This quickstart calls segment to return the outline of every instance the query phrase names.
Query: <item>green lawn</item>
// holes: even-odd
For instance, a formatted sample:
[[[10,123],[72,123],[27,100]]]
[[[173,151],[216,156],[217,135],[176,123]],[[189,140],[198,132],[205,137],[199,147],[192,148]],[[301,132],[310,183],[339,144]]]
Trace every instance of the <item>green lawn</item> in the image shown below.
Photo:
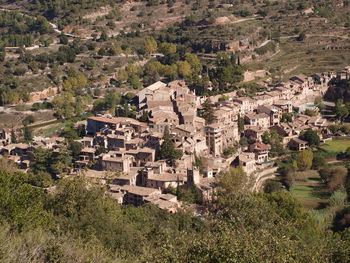
[[[345,138],[343,139],[333,139],[333,140],[328,142],[321,146],[321,148],[329,152],[331,152],[336,153],[345,151],[349,146],[350,148],[350,138]]]
[[[65,123],[58,122],[60,123],[56,123],[49,125],[48,126],[35,129],[35,133],[34,134],[38,136],[49,137],[58,135],[59,131],[60,131],[65,127]]]
[[[314,209],[318,208],[326,203],[327,203],[329,197],[324,185],[321,181],[319,176],[316,171],[307,171],[303,172],[296,172],[296,178],[294,186],[291,192],[303,205],[306,209]]]

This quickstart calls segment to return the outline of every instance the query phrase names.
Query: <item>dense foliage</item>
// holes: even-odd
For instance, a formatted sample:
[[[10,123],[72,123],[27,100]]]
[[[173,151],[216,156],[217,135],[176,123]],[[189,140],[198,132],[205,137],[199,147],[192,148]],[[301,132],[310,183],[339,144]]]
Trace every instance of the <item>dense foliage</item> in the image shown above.
[[[247,183],[243,170],[233,169],[224,175],[219,185],[218,198],[208,209],[208,214],[201,219],[186,212],[171,214],[149,205],[141,207],[121,207],[105,193],[104,186],[88,186],[88,182],[80,178],[69,178],[61,180],[56,190],[49,194],[31,184],[30,176],[21,173],[0,171],[0,213],[1,231],[0,240],[1,248],[0,261],[5,262],[75,262],[101,262],[319,262],[344,262],[350,256],[348,248],[350,243],[349,231],[345,230],[339,234],[335,234],[320,227],[316,222],[289,193],[279,191],[269,194],[251,194],[241,187]]]
[[[53,31],[51,26],[45,18],[41,16],[35,18],[27,16],[21,14],[16,12],[0,11],[0,21],[1,35],[0,40],[5,43],[6,46],[19,46],[17,47],[26,46],[32,46],[34,39],[43,34],[51,33]]]

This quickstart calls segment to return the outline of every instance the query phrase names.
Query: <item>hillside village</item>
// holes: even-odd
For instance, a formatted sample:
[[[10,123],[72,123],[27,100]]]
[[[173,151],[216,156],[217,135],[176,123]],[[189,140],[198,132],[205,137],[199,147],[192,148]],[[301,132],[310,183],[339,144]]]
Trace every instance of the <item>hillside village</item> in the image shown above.
[[[79,176],[89,178],[94,182],[108,186],[108,191],[118,203],[137,206],[147,203],[152,203],[170,212],[176,212],[182,205],[175,195],[176,189],[195,187],[201,194],[203,203],[210,202],[214,196],[217,178],[231,166],[240,166],[253,181],[275,169],[274,162],[276,156],[274,146],[264,142],[267,135],[276,134],[281,138],[281,147],[293,151],[302,151],[308,147],[308,142],[299,137],[306,130],[315,130],[323,141],[331,139],[328,121],[322,117],[314,103],[315,98],[324,96],[328,88],[328,83],[334,79],[350,79],[350,66],[339,73],[328,72],[311,76],[299,75],[292,77],[289,81],[272,85],[265,84],[266,90],[253,96],[239,96],[236,91],[222,95],[209,97],[197,96],[186,84],[185,80],[177,80],[167,83],[159,81],[143,89],[138,92],[138,112],[149,116],[148,122],[142,122],[132,118],[122,117],[113,117],[107,114],[90,117],[76,124],[85,126],[85,137],[75,140],[83,146],[74,163],[74,167],[60,176]],[[44,138],[36,135],[30,144],[12,142],[12,130],[3,130],[1,134],[1,154],[17,164],[20,169],[27,172],[31,165],[34,150],[38,148],[50,149],[54,155],[60,151],[61,146],[66,143],[63,137]],[[304,114],[308,110],[314,112],[311,116]]]

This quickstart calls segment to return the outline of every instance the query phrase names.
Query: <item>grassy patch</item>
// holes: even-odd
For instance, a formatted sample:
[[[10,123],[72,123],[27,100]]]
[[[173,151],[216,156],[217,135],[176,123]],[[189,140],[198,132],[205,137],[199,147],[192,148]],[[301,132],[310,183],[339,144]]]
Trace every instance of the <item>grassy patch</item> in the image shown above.
[[[58,135],[59,131],[60,131],[65,127],[65,123],[60,122],[58,123],[49,125],[45,127],[42,127],[38,129],[37,128],[35,133],[39,136],[48,137]]]
[[[327,203],[329,198],[329,194],[327,193],[325,185],[322,183],[317,171],[306,171],[304,172],[297,172],[295,176],[295,183],[291,193],[303,204],[305,208],[310,209],[316,209],[322,207]]]
[[[337,153],[345,151],[349,146],[350,148],[350,140],[349,138],[346,138],[342,139],[335,139],[326,143],[319,148],[321,148],[329,152]]]

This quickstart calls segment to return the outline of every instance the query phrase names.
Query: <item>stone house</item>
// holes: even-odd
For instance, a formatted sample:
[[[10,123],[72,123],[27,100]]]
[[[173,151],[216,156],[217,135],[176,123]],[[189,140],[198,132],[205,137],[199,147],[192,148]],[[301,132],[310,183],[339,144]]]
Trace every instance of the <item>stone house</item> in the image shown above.
[[[281,112],[283,113],[292,113],[293,111],[293,105],[291,101],[289,100],[283,99],[285,100],[279,100],[274,103],[274,107],[275,106],[283,111]]]
[[[206,135],[206,142],[209,149],[209,152],[215,156],[219,156],[222,154],[223,148],[222,129],[222,125],[218,123],[214,124],[208,125],[205,127]]]
[[[292,139],[291,139],[288,145],[289,149],[297,151],[301,151],[307,149],[308,144],[307,142],[302,140],[298,138],[294,138]]]
[[[180,207],[181,205],[182,204],[178,201],[176,196],[171,194],[161,194],[158,196],[154,195],[147,197],[143,198],[146,203],[151,203],[159,207],[160,209],[165,210],[171,213],[176,213]]]
[[[141,132],[146,129],[147,129],[147,125],[136,120],[131,118],[121,117],[110,118],[101,116],[97,116],[93,117],[89,117],[87,120],[87,133],[90,134],[94,135],[102,130],[107,128],[111,130],[115,130],[118,128],[128,127],[132,127],[135,131],[136,132]]]
[[[81,150],[80,155],[82,157],[87,157],[82,159],[85,159],[83,160],[94,161],[95,159],[95,155],[96,149],[94,148],[90,148],[86,147]]]
[[[261,142],[262,140],[262,135],[269,129],[264,129],[260,127],[250,126],[244,130],[244,135],[248,140],[250,142]]]
[[[262,106],[258,106],[257,111],[260,114],[265,114],[269,116],[269,126],[279,125],[281,117],[282,117],[282,109],[272,105],[260,105]]]
[[[128,139],[123,136],[114,134],[110,134],[106,136],[107,140],[107,144],[108,150],[117,151],[122,148],[125,148],[125,141]]]
[[[120,151],[120,153],[133,157],[133,165],[136,166],[143,166],[148,162],[154,162],[155,160],[155,149],[145,147],[141,147],[143,148],[126,150],[124,151]]]
[[[313,88],[314,84],[314,79],[311,77],[307,77],[307,76],[303,74],[298,74],[300,75],[293,76],[290,80],[298,85],[300,89],[300,91],[305,90],[303,89]]]
[[[256,163],[255,154],[253,153],[245,153],[247,152],[240,154],[238,157],[238,165],[241,166],[246,173],[248,175],[249,175],[255,172],[256,168]]]
[[[273,96],[266,94],[260,94],[262,95],[257,95],[253,97],[254,101],[255,99],[257,103],[257,106],[264,105],[272,105],[274,103],[275,99]]]
[[[187,179],[187,175],[185,174],[165,173],[163,173],[159,175],[153,174],[148,175],[147,179],[146,180],[146,187],[150,187],[159,189],[164,190],[170,187],[175,188],[178,186],[184,185],[186,183]]]
[[[108,154],[103,155],[101,159],[101,166],[102,170],[109,171],[127,173],[131,172],[130,171],[130,167],[132,166],[134,158],[133,157],[128,155],[122,156],[116,156],[118,155],[112,153],[108,153]]]
[[[260,164],[268,161],[269,160],[269,156],[268,155],[271,147],[269,145],[262,143],[255,143],[249,145],[249,151],[254,153],[255,155],[256,162]]]
[[[18,143],[16,144],[11,144],[4,146],[1,150],[1,154],[4,155],[25,156],[27,156],[29,152],[33,151],[34,147],[29,144],[23,143]]]
[[[244,113],[250,112],[257,108],[257,101],[248,97],[237,97],[239,98],[234,98],[233,101],[238,102],[241,106],[241,112]]]
[[[124,173],[118,174],[118,176],[112,180],[114,184],[121,185],[121,186],[128,185],[134,186],[137,184],[137,180],[139,175],[139,168],[135,167],[132,167],[128,173]]]
[[[83,137],[82,139],[78,140],[77,141],[81,143],[83,146],[84,147],[93,147],[94,145],[94,138],[92,137]]]
[[[259,114],[253,113],[249,113],[251,114],[246,114],[244,118],[246,124],[250,126],[255,126],[263,128],[268,128],[270,125],[270,116],[264,113],[257,113]]]
[[[161,191],[157,189],[153,188],[143,187],[137,186],[125,185],[120,188],[120,192],[124,194],[123,199],[123,204],[130,205],[139,206],[144,204],[148,202],[147,201],[146,198],[155,197],[161,195]]]
[[[144,109],[146,105],[146,97],[147,95],[151,95],[161,88],[167,87],[166,86],[166,84],[160,81],[157,82],[145,88],[140,91],[139,91],[137,95],[138,95],[139,103],[138,102],[139,108],[140,110]]]

